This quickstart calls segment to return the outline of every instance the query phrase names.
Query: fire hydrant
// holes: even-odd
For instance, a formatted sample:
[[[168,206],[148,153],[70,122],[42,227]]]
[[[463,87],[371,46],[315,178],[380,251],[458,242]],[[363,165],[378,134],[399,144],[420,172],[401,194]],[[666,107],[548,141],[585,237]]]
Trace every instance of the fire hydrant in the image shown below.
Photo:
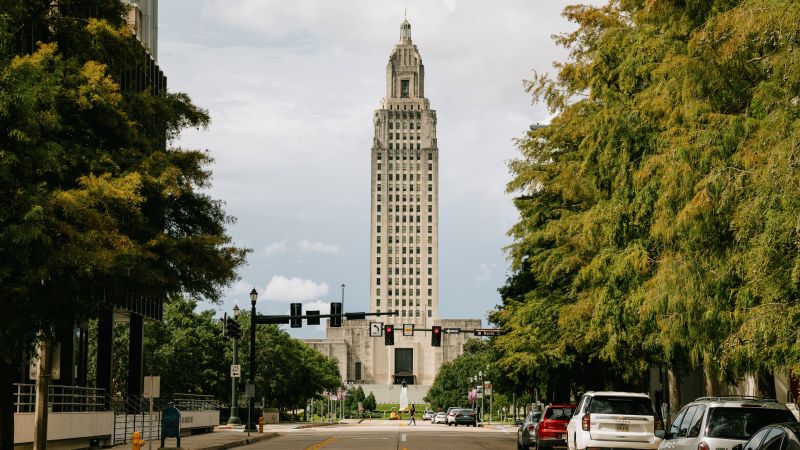
[[[263,430],[265,422],[264,416],[263,415],[259,417],[258,424],[258,431],[259,433],[263,433]]]
[[[132,445],[132,450],[141,450],[145,444],[144,440],[142,439],[141,432],[137,431],[136,431],[132,433],[131,441]]]

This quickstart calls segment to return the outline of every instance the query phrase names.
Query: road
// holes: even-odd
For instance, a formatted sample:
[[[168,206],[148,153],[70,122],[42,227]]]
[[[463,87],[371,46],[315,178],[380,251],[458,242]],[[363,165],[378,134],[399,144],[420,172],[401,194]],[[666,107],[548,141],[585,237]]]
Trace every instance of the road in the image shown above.
[[[516,448],[516,428],[511,426],[486,428],[460,427],[449,427],[420,421],[417,426],[409,426],[404,422],[373,421],[359,424],[332,426],[290,431],[281,436],[240,448],[253,450],[262,449],[277,449],[336,450],[347,449],[396,450],[447,449],[476,450],[511,450]]]

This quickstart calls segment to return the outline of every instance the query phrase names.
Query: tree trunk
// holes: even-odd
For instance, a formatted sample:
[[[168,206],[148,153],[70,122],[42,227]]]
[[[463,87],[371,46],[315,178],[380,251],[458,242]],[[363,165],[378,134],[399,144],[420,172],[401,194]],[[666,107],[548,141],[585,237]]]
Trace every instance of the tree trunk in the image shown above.
[[[705,396],[717,396],[720,394],[719,389],[718,371],[716,367],[712,363],[707,362],[703,364],[704,386]]]
[[[680,400],[681,396],[680,391],[680,377],[675,369],[667,369],[668,387],[669,416],[670,416],[666,422],[671,423],[672,419],[675,418],[680,409]]]
[[[39,358],[37,379],[36,386],[36,395],[33,450],[46,450],[47,441],[48,409],[49,391],[51,375],[51,363],[52,357],[51,353],[52,345],[50,341],[43,339],[40,344],[38,353]]]
[[[757,395],[761,397],[770,398],[776,398],[776,389],[774,375],[772,372],[764,370],[757,372],[756,376],[757,388]]]
[[[14,388],[15,376],[18,364],[13,361],[8,361],[3,358],[0,364],[0,449],[14,449]]]

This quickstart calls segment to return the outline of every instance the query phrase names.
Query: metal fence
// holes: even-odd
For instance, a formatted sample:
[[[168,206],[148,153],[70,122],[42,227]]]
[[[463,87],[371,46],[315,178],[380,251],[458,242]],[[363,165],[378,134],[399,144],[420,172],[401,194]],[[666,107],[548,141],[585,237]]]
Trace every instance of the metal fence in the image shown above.
[[[50,385],[49,389],[48,406],[52,412],[88,412],[109,411],[105,390],[101,389],[73,386]],[[35,411],[36,395],[36,388],[34,384],[14,383],[15,393],[15,413],[31,413]]]

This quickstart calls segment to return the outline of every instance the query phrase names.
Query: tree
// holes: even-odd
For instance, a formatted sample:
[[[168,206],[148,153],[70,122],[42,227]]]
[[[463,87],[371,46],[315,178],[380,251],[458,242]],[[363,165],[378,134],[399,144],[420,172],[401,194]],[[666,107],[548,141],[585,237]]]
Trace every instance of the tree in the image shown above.
[[[436,376],[432,385],[424,399],[436,410],[443,410],[449,407],[467,405],[467,392],[475,389],[476,385],[472,383],[471,378],[477,375],[479,371],[483,372],[486,380],[495,380],[499,379],[499,374],[492,364],[494,360],[491,350],[486,342],[477,340],[470,340],[465,343],[463,354],[452,361],[442,364]]]
[[[0,299],[9,318],[0,331],[0,405],[0,448],[13,446],[13,398],[11,380],[40,335],[46,346],[63,319],[87,319],[129,296],[165,298],[183,293],[216,301],[223,287],[236,278],[235,269],[243,263],[247,251],[233,246],[224,228],[234,220],[224,212],[222,203],[208,196],[210,157],[205,152],[167,147],[184,128],[207,126],[208,115],[183,94],[123,88],[122,75],[136,71],[144,62],[144,51],[123,21],[124,7],[118,0],[91,0],[75,5],[39,0],[5,0],[0,15],[0,193],[3,204],[0,213]]]
[[[364,403],[365,410],[370,411],[375,411],[377,408],[376,400],[373,392],[370,392],[366,397]]]
[[[578,24],[578,29],[556,39],[570,50],[570,60],[559,64],[557,77],[537,76],[526,85],[536,101],[544,101],[555,115],[550,125],[530,132],[518,142],[523,157],[509,164],[514,178],[508,185],[521,219],[509,232],[514,241],[508,248],[513,273],[502,292],[504,302],[491,317],[506,333],[494,341],[500,356],[499,367],[512,377],[546,378],[553,368],[579,369],[582,363],[606,367],[614,384],[641,384],[645,370],[651,363],[666,367],[675,381],[685,369],[703,366],[707,393],[712,394],[721,379],[798,364],[793,352],[798,341],[790,325],[800,277],[796,220],[800,213],[795,158],[798,63],[792,56],[797,47],[799,4],[780,0],[722,0],[694,2],[619,0],[600,7],[576,6],[565,9],[564,15]]]

